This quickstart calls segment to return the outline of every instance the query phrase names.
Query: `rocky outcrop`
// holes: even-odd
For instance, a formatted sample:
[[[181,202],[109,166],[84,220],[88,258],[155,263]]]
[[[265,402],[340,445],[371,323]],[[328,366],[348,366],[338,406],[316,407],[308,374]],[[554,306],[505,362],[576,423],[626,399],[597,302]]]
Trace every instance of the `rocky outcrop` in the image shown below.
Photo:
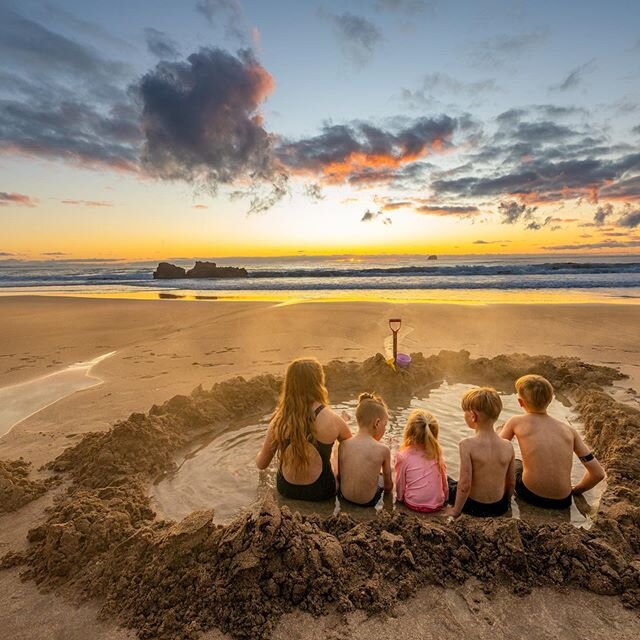
[[[248,273],[246,269],[241,267],[219,267],[213,262],[206,262],[196,261],[194,267],[188,270],[166,262],[161,262],[153,274],[154,279],[172,279],[195,278],[231,278],[248,277]]]
[[[196,261],[195,266],[186,272],[186,276],[189,278],[227,278],[248,277],[247,269],[240,267],[219,267],[213,262],[204,262]]]
[[[156,270],[153,274],[153,279],[178,279],[186,277],[186,272],[184,268],[176,266],[167,262],[160,262]]]

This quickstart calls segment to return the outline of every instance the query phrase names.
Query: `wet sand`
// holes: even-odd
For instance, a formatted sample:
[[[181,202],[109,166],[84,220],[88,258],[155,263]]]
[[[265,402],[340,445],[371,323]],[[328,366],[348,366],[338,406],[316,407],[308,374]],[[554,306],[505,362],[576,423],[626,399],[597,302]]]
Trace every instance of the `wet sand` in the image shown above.
[[[266,372],[281,375],[288,361],[301,355],[314,355],[324,362],[335,358],[360,360],[388,347],[387,318],[397,316],[404,318],[399,347],[406,352],[436,353],[441,349],[468,349],[474,357],[513,352],[577,356],[588,362],[610,364],[630,377],[614,383],[614,396],[632,406],[638,406],[639,377],[637,329],[640,318],[639,307],[618,305],[507,305],[483,306],[364,303],[335,303],[282,306],[257,302],[203,302],[22,298],[0,298],[0,387],[24,382],[113,350],[118,353],[93,368],[104,384],[71,394],[20,422],[0,440],[0,460],[14,460],[21,456],[34,465],[30,477],[35,481],[50,474],[37,468],[52,460],[70,446],[81,442],[83,433],[103,430],[133,412],[145,412],[176,394],[188,394],[200,382],[207,389],[212,383],[239,374],[248,377]],[[16,569],[0,572],[0,582],[9,606],[1,608],[0,621],[5,627],[8,619],[34,620],[33,634],[26,636],[14,625],[15,637],[64,637],[64,624],[81,626],[94,615],[94,604],[76,610],[66,598],[40,595],[32,582],[20,584]],[[14,535],[18,518],[24,531],[45,520],[44,508],[51,496],[47,494],[14,512],[0,517],[0,543],[8,552],[27,549],[25,537]],[[466,609],[455,618],[464,626],[491,609],[504,638],[521,637],[519,623],[502,609],[505,599],[477,606],[461,597]],[[632,637],[637,628],[635,614],[624,610],[617,599],[579,592],[592,611],[614,611],[621,625],[615,637]],[[548,628],[563,629],[572,615],[570,604],[558,604],[557,592],[534,589],[535,608],[544,603]],[[431,637],[429,612],[418,613],[417,620],[410,609],[397,611],[398,628],[407,629],[413,624],[422,624],[424,637]],[[49,627],[34,622],[42,607],[52,617]],[[608,626],[604,625],[591,637],[606,638]],[[465,587],[449,587],[454,601]],[[21,594],[19,607],[9,594]],[[327,617],[320,628],[332,630]],[[275,630],[286,628],[286,616]],[[348,620],[358,620],[359,612],[355,611]],[[433,594],[435,587],[427,586],[425,593]],[[358,637],[354,627],[351,634],[341,637]],[[106,625],[115,631],[116,620]]]

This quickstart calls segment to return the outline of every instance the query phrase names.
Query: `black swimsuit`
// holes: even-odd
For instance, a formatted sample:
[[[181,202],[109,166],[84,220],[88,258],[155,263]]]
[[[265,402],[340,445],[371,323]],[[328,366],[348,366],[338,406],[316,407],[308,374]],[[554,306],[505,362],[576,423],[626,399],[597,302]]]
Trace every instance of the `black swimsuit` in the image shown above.
[[[329,444],[316,441],[311,443],[317,449],[322,461],[322,470],[320,476],[313,482],[309,484],[292,484],[285,479],[280,467],[278,470],[276,478],[276,486],[279,493],[283,496],[290,499],[313,501],[321,501],[330,499],[335,497],[336,493],[336,482],[331,465],[330,461],[333,443]],[[326,406],[321,405],[314,410],[315,418]]]

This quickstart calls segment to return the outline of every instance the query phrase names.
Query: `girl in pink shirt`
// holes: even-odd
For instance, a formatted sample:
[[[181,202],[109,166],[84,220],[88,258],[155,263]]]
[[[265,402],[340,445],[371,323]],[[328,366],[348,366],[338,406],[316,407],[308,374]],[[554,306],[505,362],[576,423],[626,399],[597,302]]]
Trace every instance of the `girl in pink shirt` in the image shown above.
[[[448,486],[446,469],[438,439],[439,425],[432,413],[419,409],[411,412],[404,430],[402,446],[397,455],[395,467],[395,477],[397,500],[404,503],[410,509],[422,512],[432,512],[441,509],[448,499]]]

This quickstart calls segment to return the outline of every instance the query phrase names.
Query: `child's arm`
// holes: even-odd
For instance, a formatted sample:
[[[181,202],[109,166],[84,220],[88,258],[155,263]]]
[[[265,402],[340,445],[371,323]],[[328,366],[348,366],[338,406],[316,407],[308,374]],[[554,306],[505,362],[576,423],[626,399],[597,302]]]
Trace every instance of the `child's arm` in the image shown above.
[[[505,482],[505,490],[506,494],[510,497],[514,494],[515,488],[515,455],[513,452],[512,455],[507,472]]]
[[[515,435],[514,431],[515,421],[515,417],[510,417],[503,426],[499,434],[500,438],[511,441]]]
[[[404,496],[406,480],[406,462],[404,456],[399,452],[396,458],[395,469],[395,475],[396,497],[398,501],[403,502],[404,500]]]
[[[460,467],[459,478],[457,488],[455,505],[447,509],[445,513],[454,517],[459,516],[470,493],[472,485],[472,465],[470,453],[466,444],[463,440],[459,445],[460,459]]]
[[[442,486],[444,497],[444,504],[446,505],[449,499],[449,486],[447,478],[447,471],[446,466],[443,461],[440,471],[441,471],[441,478]]]
[[[585,468],[585,473],[579,482],[572,489],[572,494],[579,495],[592,488],[605,478],[605,474],[604,469],[584,442],[578,433],[574,430],[574,444],[573,451],[579,458]]]
[[[275,454],[275,451],[273,439],[273,427],[270,423],[263,444],[263,445],[256,457],[256,465],[258,469],[263,470],[267,468],[271,462]]]
[[[392,479],[391,468],[390,449],[385,446],[385,450],[383,462],[382,467],[384,486],[385,492],[390,492],[393,488],[393,481]]]

